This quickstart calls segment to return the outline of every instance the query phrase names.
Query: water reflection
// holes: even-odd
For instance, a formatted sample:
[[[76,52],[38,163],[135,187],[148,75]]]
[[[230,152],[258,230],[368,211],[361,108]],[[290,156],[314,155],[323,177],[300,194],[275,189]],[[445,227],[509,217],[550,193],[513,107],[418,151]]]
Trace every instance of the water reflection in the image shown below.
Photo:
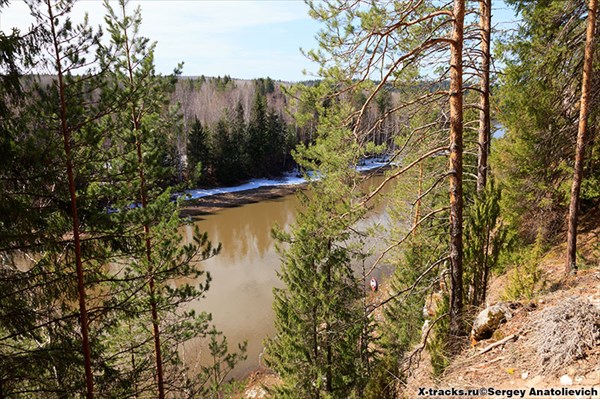
[[[248,359],[237,367],[231,375],[235,378],[241,378],[258,367],[264,339],[274,334],[272,305],[273,297],[272,289],[282,285],[277,276],[280,265],[280,258],[276,251],[271,231],[276,224],[287,230],[294,221],[299,203],[296,195],[288,195],[280,198],[223,210],[207,216],[197,222],[200,231],[207,232],[212,243],[222,243],[222,252],[217,256],[201,263],[201,267],[210,273],[212,281],[205,298],[190,305],[194,310],[212,312],[214,324],[227,336],[231,348],[237,348],[238,343],[248,340]],[[187,361],[192,363],[205,360],[206,343],[200,340],[188,344],[184,353]],[[387,215],[376,211],[369,222],[387,224]],[[378,176],[369,181],[370,186],[381,183],[382,177]],[[186,241],[191,241],[192,227],[187,227],[186,232]],[[379,278],[382,270],[377,270],[375,276]]]
[[[258,358],[263,348],[262,340],[273,333],[272,288],[281,285],[277,277],[280,261],[279,256],[275,250],[271,230],[276,224],[285,229],[293,223],[298,202],[294,194],[280,198],[223,210],[205,217],[196,223],[200,230],[207,232],[212,242],[222,244],[222,251],[218,256],[201,263],[201,267],[210,273],[212,278],[211,286],[204,299],[190,305],[194,310],[212,312],[215,325],[227,336],[231,348],[236,348],[238,343],[248,339],[248,359],[236,368],[232,377],[241,377],[258,366]],[[190,360],[199,355],[199,360],[202,361],[203,342],[192,342],[186,349],[186,358]],[[187,241],[191,240],[192,228],[188,227],[186,231]]]

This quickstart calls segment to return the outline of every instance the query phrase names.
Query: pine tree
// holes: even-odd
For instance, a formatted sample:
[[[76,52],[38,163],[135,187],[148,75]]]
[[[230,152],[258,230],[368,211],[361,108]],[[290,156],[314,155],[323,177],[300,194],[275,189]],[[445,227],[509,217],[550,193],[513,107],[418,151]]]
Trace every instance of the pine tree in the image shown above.
[[[111,318],[104,311],[105,300],[96,293],[101,291],[105,263],[112,252],[115,235],[110,223],[110,217],[102,206],[105,198],[96,196],[96,189],[106,176],[106,165],[109,160],[101,149],[105,138],[97,122],[114,108],[115,104],[94,95],[105,88],[102,72],[95,68],[97,59],[95,53],[100,36],[87,25],[87,19],[77,25],[70,20],[71,2],[29,2],[31,13],[36,19],[36,29],[31,35],[36,46],[30,54],[31,61],[45,69],[46,77],[30,76],[21,80],[24,93],[23,102],[9,104],[16,117],[13,126],[6,123],[11,165],[7,172],[13,185],[6,193],[18,207],[19,212],[27,209],[28,215],[16,223],[8,217],[2,224],[17,235],[2,240],[2,257],[8,261],[2,271],[3,282],[8,284],[2,300],[6,304],[7,318],[2,317],[2,358],[7,359],[2,390],[4,395],[21,395],[29,397],[61,397],[77,395],[91,397],[105,385],[104,362],[95,356],[101,345],[101,338],[96,329]]]
[[[276,397],[287,398],[301,397],[312,398],[330,397],[335,398],[347,398],[364,384],[362,372],[360,346],[365,326],[356,318],[360,313],[360,287],[351,267],[351,257],[341,243],[347,234],[337,220],[332,222],[334,214],[322,212],[333,207],[341,210],[340,204],[325,201],[308,204],[309,209],[301,215],[291,236],[280,234],[278,239],[291,244],[290,249],[285,253],[280,277],[288,289],[275,290],[276,336],[270,342],[267,349],[269,366],[279,373],[283,381],[283,386],[276,389]]]
[[[198,184],[203,181],[207,180],[207,175],[211,162],[210,158],[209,137],[207,132],[197,118],[194,119],[189,135],[189,142],[187,146],[187,158],[189,173],[188,171],[189,178],[193,184]]]
[[[178,203],[171,201],[171,190],[162,188],[176,166],[164,151],[164,130],[179,128],[172,122],[175,115],[169,107],[169,97],[175,79],[165,79],[155,73],[153,61],[153,45],[145,38],[139,36],[141,17],[139,7],[129,17],[126,1],[120,1],[118,16],[109,3],[105,2],[108,15],[106,19],[114,50],[106,52],[108,59],[114,63],[112,85],[124,88],[127,106],[118,116],[107,121],[121,135],[115,137],[113,143],[125,161],[115,175],[126,177],[120,183],[128,203],[121,201],[119,211],[122,225],[137,235],[129,254],[130,259],[122,272],[126,277],[114,288],[121,298],[127,322],[124,327],[138,330],[142,336],[133,335],[133,342],[120,351],[131,358],[131,366],[137,386],[143,385],[144,373],[136,377],[136,366],[147,364],[147,355],[151,352],[141,350],[150,340],[144,335],[144,328],[137,323],[143,323],[152,331],[153,376],[156,383],[155,396],[163,399],[170,391],[182,390],[194,382],[185,377],[185,371],[180,370],[179,347],[183,342],[207,332],[210,316],[204,313],[196,315],[193,311],[180,312],[180,305],[201,297],[208,287],[208,277],[196,266],[197,262],[218,253],[219,247],[213,249],[205,233],[201,235],[196,231],[195,242],[182,246],[179,230],[184,221],[178,216]],[[191,282],[172,287],[171,281],[184,278]]]
[[[239,158],[233,158],[231,163],[230,160],[236,154],[239,144],[234,142],[231,136],[231,128],[227,117],[223,116],[212,130],[212,145],[214,157],[215,174],[218,182],[224,184],[233,184],[239,181],[241,172],[239,168]]]
[[[522,20],[517,31],[504,40],[501,47],[502,61],[506,64],[498,88],[499,109],[498,118],[505,130],[504,138],[497,140],[496,149],[492,151],[497,181],[501,185],[503,217],[519,235],[525,243],[533,243],[540,231],[544,240],[553,239],[556,233],[565,227],[565,215],[568,205],[570,185],[564,184],[573,177],[572,164],[574,160],[575,139],[577,135],[579,108],[574,106],[579,100],[581,86],[587,7],[585,2],[559,1],[547,2],[525,2],[512,0],[507,2],[515,8]],[[582,195],[584,202],[598,199],[598,193],[596,189],[598,178],[598,163],[592,162],[584,166],[586,178],[582,181]],[[588,130],[598,129],[598,96],[591,96]],[[598,81],[592,78],[592,92],[597,91]],[[597,140],[589,151],[597,152]]]
[[[450,170],[450,271],[451,278],[450,295],[450,335],[464,335],[464,327],[462,319],[463,307],[463,191],[462,183],[463,165],[463,111],[462,56],[464,36],[464,25],[465,7],[464,0],[455,0],[453,11],[453,32],[450,47],[451,51],[450,70]]]
[[[265,151],[266,157],[265,162],[267,175],[276,175],[285,169],[285,159],[289,149],[287,146],[287,130],[283,121],[277,113],[273,109],[269,109],[267,113],[267,124],[265,127],[267,139]]]
[[[308,170],[318,168],[323,177],[321,181],[311,183],[311,196],[301,196],[304,209],[299,215],[291,234],[278,232],[276,236],[280,241],[289,245],[282,253],[283,260],[279,276],[285,285],[285,289],[274,289],[274,302],[276,335],[267,344],[266,357],[268,365],[279,374],[284,382],[273,391],[276,398],[339,398],[360,397],[365,386],[369,359],[368,348],[369,344],[368,323],[362,299],[364,281],[353,271],[353,264],[362,254],[360,248],[352,244],[352,226],[362,214],[362,210],[353,208],[355,196],[352,192],[357,176],[350,167],[354,154],[350,130],[338,127],[345,110],[334,106],[330,109],[320,108],[323,118],[315,145],[302,151],[297,159]]]
[[[502,221],[500,205],[501,191],[489,181],[485,190],[475,197],[474,203],[467,209],[465,221],[465,248],[464,253],[465,265],[464,282],[468,289],[465,295],[466,300],[470,306],[477,307],[484,305],[486,301],[488,284],[492,272],[497,266],[501,252],[510,244],[509,231]]]
[[[250,120],[248,124],[248,142],[247,151],[250,162],[249,169],[252,176],[257,177],[266,175],[268,171],[266,163],[267,153],[268,140],[267,123],[267,108],[265,98],[257,91],[251,111]]]
[[[230,152],[223,154],[226,159],[223,161],[231,163],[231,169],[235,170],[237,180],[244,180],[251,176],[251,172],[253,161],[248,152],[249,144],[249,127],[245,119],[245,110],[240,100],[238,102],[233,113],[233,120],[230,126],[231,130],[230,136],[231,142]]]
[[[492,4],[491,0],[479,0],[480,8],[479,12],[480,20],[479,24],[481,41],[480,46],[481,51],[480,79],[480,105],[478,148],[477,190],[477,192],[481,192],[485,189],[489,172],[488,159],[490,149],[491,133],[490,110],[490,76],[491,54],[491,34]]]
[[[197,233],[193,243],[182,245],[178,203],[171,200],[171,191],[164,188],[172,183],[176,164],[171,138],[162,133],[178,131],[179,126],[168,101],[175,79],[156,76],[147,40],[135,37],[141,19],[138,12],[128,17],[125,2],[121,2],[122,18],[109,8],[108,23],[113,46],[100,45],[100,36],[84,23],[76,24],[69,17],[73,2],[43,3],[31,1],[30,7],[39,24],[31,35],[36,46],[25,53],[16,37],[1,42],[17,51],[6,60],[12,68],[32,62],[47,69],[45,76],[28,76],[0,89],[3,117],[0,121],[1,151],[9,165],[0,171],[2,206],[15,206],[0,219],[0,290],[0,396],[42,398],[85,396],[126,397],[154,396],[158,390],[152,383],[157,345],[161,352],[165,392],[205,392],[201,376],[189,375],[179,356],[182,342],[209,332],[209,315],[180,310],[184,304],[201,296],[208,287],[208,280],[196,262],[216,254],[206,235]],[[226,373],[244,353],[227,354],[222,341],[218,346],[216,367]],[[156,325],[167,345],[158,343],[150,332]],[[191,283],[171,284],[182,279]],[[127,45],[134,45],[127,57]],[[211,391],[223,389],[213,384]]]
[[[320,50],[308,54],[322,65],[321,73],[338,81],[338,92],[361,96],[361,90],[366,98],[348,120],[358,141],[366,147],[375,146],[374,132],[392,115],[397,115],[403,125],[426,106],[439,119],[412,129],[405,136],[397,135],[391,147],[396,149],[392,156],[404,159],[411,150],[419,151],[413,162],[390,173],[383,183],[364,198],[366,204],[378,197],[381,190],[391,181],[397,181],[427,158],[446,150],[449,156],[449,168],[446,174],[450,184],[448,240],[448,249],[450,253],[450,335],[463,335],[464,326],[462,322],[463,308],[462,270],[463,178],[463,50],[465,5],[463,1],[455,1],[452,6],[441,6],[433,2],[403,2],[389,8],[366,2],[337,1],[323,5],[311,3],[313,16],[324,23],[325,27],[319,36]],[[372,118],[371,108],[375,106],[378,95],[389,87],[398,91],[397,103],[378,118]],[[431,76],[428,82],[416,81],[419,71],[437,69],[445,71],[438,76]],[[441,140],[429,140],[424,138],[437,137],[437,133],[446,129],[447,136]],[[422,190],[426,195],[439,184],[437,179],[433,187]],[[435,146],[418,145],[420,140]],[[372,82],[373,74],[379,78]],[[442,108],[440,114],[434,112]]]

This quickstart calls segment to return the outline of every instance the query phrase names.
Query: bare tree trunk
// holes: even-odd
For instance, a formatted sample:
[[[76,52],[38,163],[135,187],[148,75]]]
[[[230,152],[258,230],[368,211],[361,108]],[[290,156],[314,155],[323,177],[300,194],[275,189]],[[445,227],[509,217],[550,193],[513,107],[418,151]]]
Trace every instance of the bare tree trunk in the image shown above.
[[[491,29],[491,0],[480,0],[480,27],[481,45],[480,96],[480,109],[479,124],[478,147],[477,193],[481,193],[485,188],[487,180],[488,170],[488,159],[490,143],[490,72],[491,56],[490,51]]]
[[[463,161],[463,126],[462,59],[464,24],[465,8],[464,0],[454,0],[454,24],[451,43],[450,80],[450,208],[450,262],[451,266],[450,313],[450,334],[455,336],[463,333],[462,319],[463,297],[463,243],[462,239],[463,219],[463,200],[462,183]]]
[[[55,62],[59,87],[61,132],[62,133],[65,156],[65,161],[69,187],[73,236],[75,257],[79,308],[80,316],[86,387],[86,398],[91,399],[94,397],[94,387],[92,370],[91,365],[91,353],[89,341],[89,328],[85,297],[85,286],[81,250],[77,198],[71,149],[71,131],[67,122],[67,111],[65,87],[59,44],[54,22],[54,12],[50,0],[46,0],[46,4],[48,9],[48,16],[54,49]]]
[[[326,359],[325,391],[330,394],[334,393],[333,392],[333,377],[332,373],[333,367],[333,350],[331,342],[331,334],[332,336],[331,326],[329,322],[330,316],[327,311],[327,319],[325,325]],[[326,264],[327,272],[327,289],[331,291],[332,287],[331,265],[328,260]],[[329,240],[328,247],[328,251],[331,251],[332,244]]]
[[[566,262],[565,273],[575,273],[577,269],[576,261],[577,237],[577,229],[580,193],[583,171],[584,155],[586,147],[587,135],[587,118],[589,111],[589,102],[593,59],[594,39],[598,6],[598,0],[590,0],[589,4],[583,72],[579,122],[576,149],[575,163],[569,210],[568,221],[567,252]]]

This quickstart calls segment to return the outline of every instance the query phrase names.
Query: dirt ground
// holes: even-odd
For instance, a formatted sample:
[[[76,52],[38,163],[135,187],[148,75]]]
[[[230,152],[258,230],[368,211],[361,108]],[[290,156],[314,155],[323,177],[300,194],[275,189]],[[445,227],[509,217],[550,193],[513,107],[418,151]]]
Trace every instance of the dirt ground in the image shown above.
[[[599,268],[580,271],[576,277],[553,286],[555,290],[539,297],[537,300],[523,302],[513,313],[512,318],[500,327],[490,339],[478,342],[475,346],[470,346],[454,359],[441,377],[436,380],[432,378],[429,368],[423,364],[416,370],[408,382],[404,397],[409,398],[418,397],[418,387],[478,389],[482,387],[492,387],[499,389],[557,388],[594,387],[600,392],[600,347],[596,347],[587,353],[587,357],[565,365],[562,371],[555,375],[549,375],[543,372],[534,347],[531,343],[532,321],[542,309],[555,305],[568,298],[586,298],[600,308],[600,272]],[[480,354],[481,350],[498,341],[513,334],[517,336],[516,340],[494,348],[486,353]],[[502,398],[511,396],[507,394],[493,397]],[[551,274],[556,269],[547,269]],[[585,399],[593,396],[580,396]],[[546,277],[551,280],[552,275]]]
[[[587,352],[587,356],[564,365],[561,371],[555,374],[543,373],[532,339],[532,323],[543,309],[559,304],[570,298],[586,299],[600,310],[600,223],[589,223],[589,218],[578,236],[579,253],[583,256],[580,260],[580,269],[576,276],[564,276],[564,262],[565,244],[556,245],[543,259],[540,265],[543,275],[543,284],[541,290],[533,300],[517,303],[511,319],[502,325],[490,339],[478,342],[475,347],[465,343],[466,349],[453,359],[443,375],[437,380],[432,378],[427,362],[421,362],[421,366],[415,370],[408,382],[404,398],[416,398],[418,394],[418,387],[475,389],[492,387],[505,390],[523,389],[527,391],[525,397],[540,397],[529,395],[529,389],[533,387],[537,389],[593,387],[600,393],[600,346],[596,346]],[[489,288],[489,305],[493,304],[501,300],[501,295],[507,283],[507,275],[494,277]],[[494,348],[483,354],[478,354],[482,349],[513,334],[517,336],[516,340]],[[600,396],[585,395],[577,396],[552,395],[543,397],[561,398],[565,397],[592,398],[600,399]],[[496,398],[510,398],[508,391],[502,395],[489,396]],[[598,220],[599,212],[591,216],[593,220]],[[443,396],[449,398],[455,396]]]

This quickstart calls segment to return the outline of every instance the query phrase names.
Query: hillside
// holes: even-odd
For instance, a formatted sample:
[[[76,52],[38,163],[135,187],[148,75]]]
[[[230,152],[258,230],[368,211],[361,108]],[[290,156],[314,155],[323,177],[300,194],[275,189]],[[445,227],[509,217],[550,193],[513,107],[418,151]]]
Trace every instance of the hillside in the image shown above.
[[[596,343],[592,350],[585,349],[585,357],[564,363],[556,372],[543,370],[537,351],[540,339],[540,331],[536,326],[544,312],[575,300],[587,301],[600,312],[600,222],[600,209],[594,209],[582,219],[582,230],[578,236],[581,256],[587,261],[576,276],[564,277],[564,262],[565,244],[556,245],[547,252],[538,266],[543,274],[537,292],[532,299],[511,302],[512,316],[497,329],[491,338],[477,342],[474,346],[465,341],[464,349],[451,359],[450,364],[439,378],[433,378],[428,354],[424,350],[418,357],[416,352],[411,353],[421,360],[410,373],[403,390],[402,398],[419,398],[419,387],[445,390],[491,388],[508,391],[503,394],[492,396],[498,398],[520,397],[515,391],[512,397],[508,390],[526,390],[529,398],[529,389],[561,389],[594,388],[600,390],[600,319],[596,319]],[[278,378],[267,370],[260,370],[251,375],[245,383],[246,387],[233,398],[258,398],[267,397],[264,388],[278,384]],[[508,272],[493,278],[490,284],[488,306],[501,302],[508,282]],[[516,340],[509,339],[506,344],[493,347],[493,344],[514,335]],[[385,282],[376,300],[383,299],[387,290]],[[600,396],[581,395],[571,397],[586,398],[596,398]],[[542,333],[550,332],[552,327],[548,325],[546,330],[541,326]],[[447,395],[438,397],[451,398],[456,396]],[[572,319],[568,325],[576,325]]]
[[[600,310],[600,227],[580,235],[582,250],[589,261],[588,268],[582,270],[574,277],[564,278],[564,245],[557,246],[548,252],[539,266],[543,273],[543,285],[539,293],[531,300],[526,300],[516,303],[511,319],[500,326],[491,339],[478,342],[476,346],[464,350],[460,355],[453,359],[450,365],[438,380],[433,379],[424,361],[408,382],[404,398],[412,398],[417,396],[419,387],[427,387],[443,389],[460,388],[467,389],[485,387],[508,390],[538,388],[572,388],[583,387],[600,389],[600,342],[596,336],[596,346],[591,350],[586,350],[586,357],[565,363],[555,372],[542,370],[540,357],[537,352],[540,340],[536,325],[545,310],[550,310],[568,301],[579,300],[587,301]],[[498,302],[507,282],[507,275],[502,275],[493,279],[490,289],[490,303]],[[514,334],[518,338],[494,348],[483,354],[479,354],[484,348]],[[583,395],[576,397],[589,398],[598,396]],[[600,320],[597,320],[596,329],[600,329]],[[497,397],[511,397],[507,393]],[[548,324],[548,335],[552,329]]]
[[[184,121],[192,121],[194,117],[198,118],[203,125],[215,125],[222,116],[225,109],[234,110],[239,103],[243,106],[245,113],[245,120],[249,119],[252,106],[257,90],[266,95],[268,106],[275,109],[279,114],[284,115],[287,101],[282,89],[291,85],[287,82],[275,81],[269,78],[250,80],[235,79],[228,76],[220,77],[186,77],[182,76],[178,78],[175,90],[172,95],[173,101],[181,103],[181,109],[184,116]]]

